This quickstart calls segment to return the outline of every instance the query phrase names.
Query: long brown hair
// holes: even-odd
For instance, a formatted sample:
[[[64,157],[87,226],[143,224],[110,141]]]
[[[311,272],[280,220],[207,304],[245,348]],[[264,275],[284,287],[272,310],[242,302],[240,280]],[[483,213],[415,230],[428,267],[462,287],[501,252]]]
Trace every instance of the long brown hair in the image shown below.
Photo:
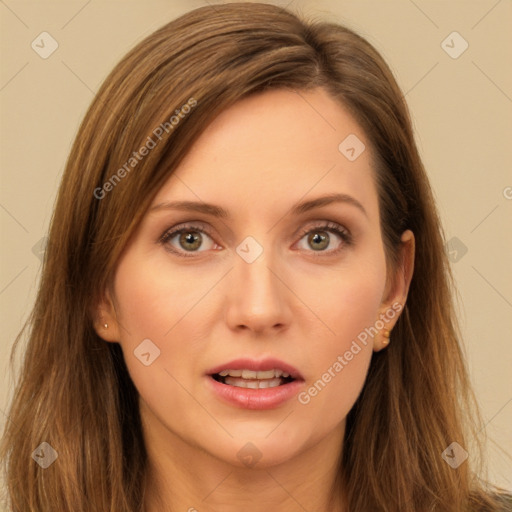
[[[442,231],[429,183],[414,141],[407,106],[392,73],[377,51],[365,40],[340,24],[308,22],[279,7],[255,3],[235,3],[199,8],[160,28],[131,50],[113,70],[97,94],[80,127],[63,176],[52,220],[37,301],[27,324],[28,344],[8,415],[1,450],[11,507],[15,511],[133,512],[143,510],[147,458],[142,435],[137,392],[129,376],[119,345],[102,341],[93,328],[93,306],[110,284],[122,251],[154,197],[210,121],[241,98],[270,89],[283,88],[299,91],[322,87],[353,114],[363,128],[374,151],[382,231],[389,268],[396,266],[401,232],[410,228],[416,236],[415,270],[405,308],[393,332],[392,347],[373,356],[363,392],[348,415],[338,485],[347,490],[349,511],[428,511],[497,510],[498,505],[468,460],[453,470],[440,455],[454,440],[471,452],[470,460],[478,460],[480,419],[475,398],[471,391],[452,303],[452,280],[445,252]],[[45,441],[59,454],[55,462],[43,470],[30,455]],[[141,157],[141,148],[151,143],[155,145]],[[23,331],[16,340],[11,356],[12,362]]]

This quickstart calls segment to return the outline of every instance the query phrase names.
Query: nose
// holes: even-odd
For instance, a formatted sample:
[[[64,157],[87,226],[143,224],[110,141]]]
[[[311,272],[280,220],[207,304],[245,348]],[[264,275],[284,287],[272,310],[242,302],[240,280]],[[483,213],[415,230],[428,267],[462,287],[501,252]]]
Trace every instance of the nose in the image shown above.
[[[292,294],[286,285],[286,279],[280,273],[277,266],[267,255],[268,251],[264,251],[252,264],[245,261],[236,254],[234,269],[230,272],[229,283],[227,321],[230,328],[234,330],[246,330],[265,335],[269,335],[286,328],[290,324],[291,314],[289,299]]]

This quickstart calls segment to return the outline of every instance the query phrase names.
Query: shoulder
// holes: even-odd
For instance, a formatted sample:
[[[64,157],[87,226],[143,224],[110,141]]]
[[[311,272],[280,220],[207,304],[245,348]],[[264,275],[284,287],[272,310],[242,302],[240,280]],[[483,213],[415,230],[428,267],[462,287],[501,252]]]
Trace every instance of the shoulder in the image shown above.
[[[502,493],[498,494],[493,494],[492,497],[496,502],[499,507],[493,510],[496,512],[512,512],[512,494],[507,494]]]
[[[512,494],[505,494],[500,496],[499,500],[500,500],[503,507],[502,510],[504,512],[512,512]]]
[[[469,512],[512,512],[512,494],[507,490],[503,489],[499,491],[493,491],[481,492],[473,496],[471,504],[467,510]]]

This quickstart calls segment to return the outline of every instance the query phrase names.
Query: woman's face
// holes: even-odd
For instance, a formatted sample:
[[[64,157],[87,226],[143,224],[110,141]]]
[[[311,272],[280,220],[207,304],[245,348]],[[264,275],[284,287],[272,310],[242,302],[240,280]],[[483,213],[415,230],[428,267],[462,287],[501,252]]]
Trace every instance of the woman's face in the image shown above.
[[[115,310],[102,309],[110,328],[101,334],[105,340],[120,342],[131,377],[140,395],[141,414],[146,431],[164,447],[179,444],[200,449],[217,458],[236,465],[258,463],[261,468],[291,459],[319,442],[330,438],[339,447],[346,417],[362,389],[373,351],[382,348],[382,331],[393,328],[406,295],[387,286],[385,258],[379,223],[378,197],[371,166],[369,144],[361,128],[350,115],[321,89],[310,92],[271,91],[245,99],[221,114],[200,137],[185,160],[162,187],[118,265],[114,286]]]

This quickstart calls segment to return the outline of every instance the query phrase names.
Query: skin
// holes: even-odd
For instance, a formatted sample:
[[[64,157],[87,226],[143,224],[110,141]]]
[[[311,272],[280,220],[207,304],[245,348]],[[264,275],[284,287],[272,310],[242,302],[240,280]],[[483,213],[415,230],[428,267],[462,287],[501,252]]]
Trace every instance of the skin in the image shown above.
[[[175,200],[202,201],[218,205],[231,212],[228,220],[201,213],[163,209],[149,210],[122,256],[115,277],[113,298],[107,294],[98,308],[97,332],[108,342],[120,342],[130,375],[140,394],[140,408],[150,464],[147,492],[147,510],[248,511],[328,511],[329,490],[336,474],[347,415],[361,392],[373,352],[384,349],[382,330],[365,345],[306,405],[295,397],[273,410],[246,410],[221,402],[206,384],[205,372],[214,366],[239,357],[276,357],[298,368],[305,380],[300,391],[308,390],[351,346],[354,339],[396,303],[404,305],[413,271],[414,235],[408,230],[402,236],[402,264],[392,275],[387,275],[369,142],[357,122],[321,88],[310,92],[270,91],[242,100],[216,118],[197,141],[187,157],[159,191],[152,206]],[[333,203],[299,215],[288,214],[295,203],[337,192],[349,195],[361,203],[366,213],[349,203]],[[201,238],[195,251],[177,235],[163,244],[158,241],[166,231],[185,222],[202,223],[210,232],[190,231]],[[350,133],[366,144],[366,149],[352,163],[337,148]],[[133,352],[147,337],[160,349],[160,356],[145,367]],[[262,246],[263,254],[250,264],[235,251],[248,235]],[[254,467],[246,467],[236,455],[250,441],[261,458]],[[336,234],[319,227],[326,220],[349,230],[354,242],[347,244]],[[327,235],[325,244],[313,241],[302,230]],[[182,257],[167,250],[169,246],[192,257]],[[399,315],[384,324],[391,331]],[[335,510],[345,510],[340,496]]]

